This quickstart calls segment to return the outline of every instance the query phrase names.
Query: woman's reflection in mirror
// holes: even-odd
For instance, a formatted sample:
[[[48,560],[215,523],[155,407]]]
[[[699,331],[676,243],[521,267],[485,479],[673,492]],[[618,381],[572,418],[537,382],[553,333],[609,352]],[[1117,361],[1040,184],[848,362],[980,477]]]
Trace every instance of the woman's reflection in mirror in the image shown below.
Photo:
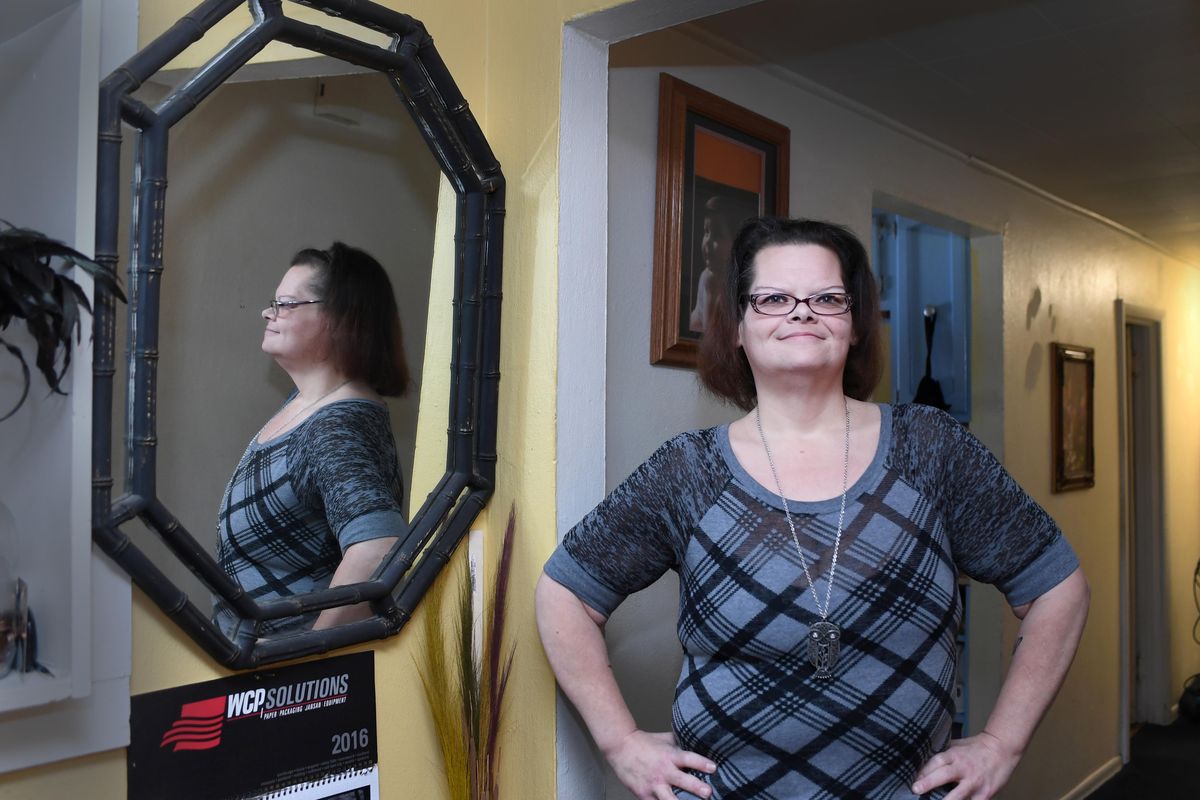
[[[402,511],[402,481],[387,407],[380,397],[403,395],[409,380],[403,353],[399,315],[391,284],[381,264],[365,252],[338,242],[326,251],[305,248],[296,254],[263,315],[265,326],[261,348],[291,377],[296,389],[252,439],[237,464],[225,490],[218,513],[218,562],[252,599],[266,601],[368,579],[406,524]],[[240,618],[228,604],[216,597],[213,620],[239,645],[251,643],[256,637],[334,625],[370,616],[367,603],[256,623]]]

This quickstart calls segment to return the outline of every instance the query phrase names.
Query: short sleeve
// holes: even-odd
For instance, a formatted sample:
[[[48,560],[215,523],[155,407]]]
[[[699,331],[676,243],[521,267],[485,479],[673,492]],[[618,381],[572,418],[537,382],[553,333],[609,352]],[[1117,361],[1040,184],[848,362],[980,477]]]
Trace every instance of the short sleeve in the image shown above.
[[[909,468],[925,485],[919,488],[933,500],[948,534],[953,558],[959,569],[974,579],[996,585],[1013,607],[1028,603],[1061,582],[1079,566],[1077,557],[1052,517],[1024,491],[987,447],[955,420],[943,412],[925,406],[901,406],[896,409],[898,448],[906,452]]]
[[[289,457],[301,499],[324,512],[328,526],[335,536],[342,551],[359,542],[400,534],[407,527],[401,508],[402,488],[394,440],[391,433],[386,409],[368,401],[350,401],[331,404],[321,409],[306,422],[291,446]]]
[[[681,434],[664,444],[565,535],[564,540],[545,565],[546,574],[572,591],[589,606],[609,616],[626,596],[651,584],[668,570],[679,568],[690,530],[719,492],[720,479],[712,466],[720,460],[713,452],[710,430]]]

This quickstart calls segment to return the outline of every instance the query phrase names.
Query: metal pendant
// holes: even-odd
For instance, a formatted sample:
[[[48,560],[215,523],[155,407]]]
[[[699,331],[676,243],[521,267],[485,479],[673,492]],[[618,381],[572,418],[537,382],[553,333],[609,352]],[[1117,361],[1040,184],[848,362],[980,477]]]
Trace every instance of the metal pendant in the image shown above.
[[[807,637],[807,647],[808,659],[816,670],[814,677],[824,679],[830,679],[840,651],[840,630],[836,625],[823,620],[813,625],[809,630]]]

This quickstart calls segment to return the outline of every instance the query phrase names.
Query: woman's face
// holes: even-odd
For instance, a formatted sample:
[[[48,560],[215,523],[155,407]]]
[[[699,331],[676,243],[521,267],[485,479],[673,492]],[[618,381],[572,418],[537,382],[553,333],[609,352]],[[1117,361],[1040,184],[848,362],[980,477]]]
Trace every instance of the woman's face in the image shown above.
[[[748,305],[738,328],[738,344],[742,346],[755,376],[798,370],[843,370],[853,338],[853,321],[851,313],[831,316],[813,314],[803,302],[792,313],[782,316],[762,315]],[[818,245],[800,244],[772,246],[763,249],[755,256],[749,294],[780,293],[802,298],[824,292],[846,293],[838,257],[830,250]]]
[[[329,353],[328,318],[320,303],[311,303],[288,309],[280,308],[278,315],[269,307],[262,312],[266,324],[261,349],[276,359],[281,365],[315,363],[325,360]],[[275,292],[275,300],[281,303],[287,301],[310,301],[319,299],[311,287],[316,272],[312,266],[292,266],[284,275]]]
[[[705,268],[714,271],[720,270],[729,262],[732,238],[726,224],[710,213],[703,218],[703,232],[701,244],[701,253]]]

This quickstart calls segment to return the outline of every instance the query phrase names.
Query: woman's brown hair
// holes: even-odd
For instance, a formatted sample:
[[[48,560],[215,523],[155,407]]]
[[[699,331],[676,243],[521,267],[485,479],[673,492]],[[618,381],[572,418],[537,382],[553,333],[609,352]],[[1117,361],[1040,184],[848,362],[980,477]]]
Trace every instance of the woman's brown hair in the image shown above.
[[[757,393],[752,372],[744,351],[738,344],[738,328],[748,306],[747,296],[754,277],[754,262],[758,253],[767,247],[810,244],[823,247],[834,253],[839,260],[843,284],[852,298],[851,312],[854,341],[849,350],[843,374],[843,392],[852,399],[865,400],[871,396],[880,378],[882,361],[878,290],[865,248],[854,234],[844,226],[816,220],[761,217],[747,221],[735,237],[725,289],[711,306],[699,350],[699,376],[704,386],[715,395],[748,411],[757,404]]]
[[[311,287],[321,301],[331,323],[332,359],[347,378],[364,381],[383,397],[403,395],[409,384],[409,373],[404,354],[401,329],[397,306],[389,278],[379,262],[363,250],[336,241],[329,250],[303,249],[292,258],[292,265],[312,267],[314,271]]]

